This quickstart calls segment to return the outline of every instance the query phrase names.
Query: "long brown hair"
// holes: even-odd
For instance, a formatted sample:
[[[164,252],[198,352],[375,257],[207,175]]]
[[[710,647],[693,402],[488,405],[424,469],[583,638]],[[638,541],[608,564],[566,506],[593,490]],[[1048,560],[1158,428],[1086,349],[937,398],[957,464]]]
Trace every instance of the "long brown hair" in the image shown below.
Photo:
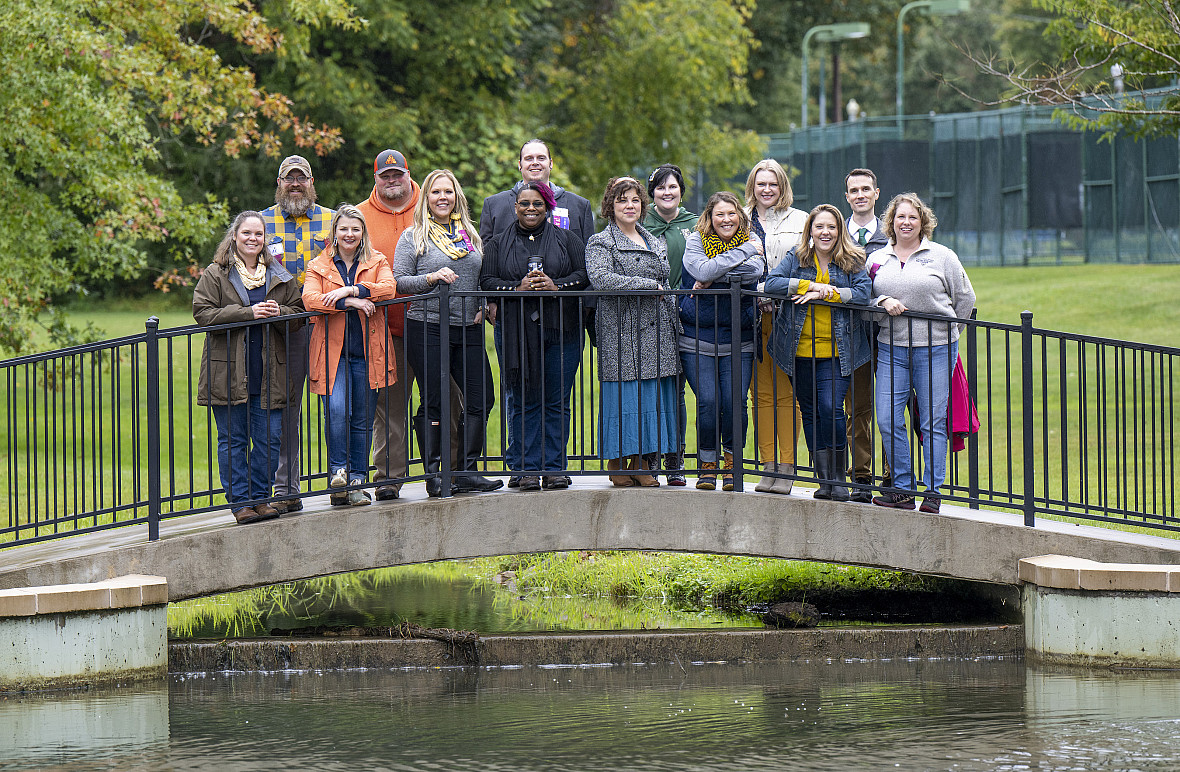
[[[233,264],[236,254],[235,235],[245,221],[252,218],[258,219],[262,223],[265,234],[265,220],[260,212],[252,210],[246,210],[241,212],[236,216],[224,235],[215,251],[213,262],[226,269]],[[271,262],[271,257],[265,246],[265,235],[264,238],[264,247],[258,259],[265,266],[269,266]]]
[[[804,267],[812,267],[815,263],[815,249],[811,241],[811,232],[813,224],[819,214],[827,213],[833,216],[837,224],[837,237],[829,260],[849,275],[863,269],[866,261],[864,250],[852,240],[841,212],[832,204],[820,204],[810,211],[796,253],[799,264]]]

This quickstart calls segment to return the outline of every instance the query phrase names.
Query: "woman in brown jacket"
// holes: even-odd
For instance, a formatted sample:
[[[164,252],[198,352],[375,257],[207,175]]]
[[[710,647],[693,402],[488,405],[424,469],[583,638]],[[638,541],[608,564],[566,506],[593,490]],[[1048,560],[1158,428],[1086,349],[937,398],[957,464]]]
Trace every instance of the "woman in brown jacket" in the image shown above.
[[[328,458],[331,473],[329,485],[334,489],[366,482],[377,389],[391,385],[396,381],[396,363],[385,313],[376,313],[375,302],[395,297],[396,283],[386,257],[372,248],[364,216],[355,206],[342,205],[335,211],[330,228],[331,242],[307,267],[302,298],[308,311],[323,311],[325,316],[313,318],[309,355],[309,377],[311,392],[322,395],[327,422]],[[372,502],[369,493],[358,489],[348,492],[347,504],[364,505]]]
[[[218,430],[218,464],[221,483],[236,520],[242,524],[279,516],[277,510],[265,502],[252,507],[239,505],[247,501],[269,498],[280,451],[281,410],[286,404],[286,338],[288,331],[304,324],[302,319],[220,329],[206,334],[198,386],[198,404],[211,407]],[[198,324],[209,326],[245,322],[304,312],[297,282],[278,261],[272,261],[265,248],[265,226],[260,213],[246,210],[237,216],[217,248],[212,264],[204,270],[193,294],[193,315]]]

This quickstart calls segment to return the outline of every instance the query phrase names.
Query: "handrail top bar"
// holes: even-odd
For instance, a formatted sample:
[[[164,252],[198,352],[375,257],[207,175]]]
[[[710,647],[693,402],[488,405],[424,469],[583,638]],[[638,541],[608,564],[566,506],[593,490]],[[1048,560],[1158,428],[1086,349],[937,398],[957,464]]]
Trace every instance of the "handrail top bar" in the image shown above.
[[[96,352],[106,349],[146,342],[146,332],[91,343],[75,345],[67,348],[29,354],[0,361],[0,369],[36,363],[40,361],[62,358]]]

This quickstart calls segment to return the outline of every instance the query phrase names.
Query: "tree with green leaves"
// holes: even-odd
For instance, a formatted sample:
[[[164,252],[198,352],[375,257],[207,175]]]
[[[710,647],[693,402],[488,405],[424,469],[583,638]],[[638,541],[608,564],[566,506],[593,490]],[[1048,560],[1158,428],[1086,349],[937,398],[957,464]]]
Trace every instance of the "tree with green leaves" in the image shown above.
[[[1022,65],[996,56],[975,58],[983,71],[1003,81],[1010,89],[999,103],[1059,104],[1056,117],[1075,127],[1136,136],[1174,135],[1180,128],[1180,23],[1180,13],[1174,0],[1143,0],[1134,3],[1121,0],[1036,0],[1037,4],[1058,17],[1044,31],[1058,42],[1057,60],[1036,65]],[[1123,93],[1162,88],[1166,89],[1155,94]]]
[[[162,140],[182,135],[231,157],[252,151],[277,155],[288,138],[309,152],[328,152],[341,144],[340,132],[302,120],[284,95],[259,88],[249,69],[226,66],[202,38],[214,30],[259,53],[283,49],[284,37],[248,5],[231,0],[194,0],[145,3],[129,0],[8,0],[0,11],[0,102],[6,114],[6,130],[0,134],[0,186],[5,202],[0,212],[0,240],[9,245],[6,269],[0,277],[0,347],[17,352],[28,343],[30,327],[56,297],[84,292],[88,286],[142,271],[149,243],[203,241],[225,221],[225,207],[208,197],[184,201],[171,178],[154,170]],[[360,27],[341,0],[288,0],[280,10],[300,23]]]

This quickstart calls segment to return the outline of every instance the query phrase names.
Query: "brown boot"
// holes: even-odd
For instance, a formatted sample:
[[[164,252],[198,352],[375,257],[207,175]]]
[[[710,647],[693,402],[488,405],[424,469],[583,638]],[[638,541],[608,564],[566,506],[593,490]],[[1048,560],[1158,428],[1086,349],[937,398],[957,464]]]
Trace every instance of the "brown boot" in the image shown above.
[[[612,484],[617,487],[633,487],[635,483],[631,475],[608,475]],[[608,471],[619,471],[626,468],[622,459],[609,459],[606,467]]]
[[[716,486],[716,477],[717,463],[713,461],[703,461],[699,463],[701,471],[696,484],[696,488],[700,490],[715,490]]]
[[[723,479],[723,483],[722,487],[724,491],[734,491],[733,462],[732,453],[726,450],[724,453]]]
[[[660,484],[654,475],[646,474],[632,474],[631,477],[636,484],[642,487],[659,487]],[[628,470],[645,470],[650,469],[646,459],[640,455],[633,455],[628,458]]]

